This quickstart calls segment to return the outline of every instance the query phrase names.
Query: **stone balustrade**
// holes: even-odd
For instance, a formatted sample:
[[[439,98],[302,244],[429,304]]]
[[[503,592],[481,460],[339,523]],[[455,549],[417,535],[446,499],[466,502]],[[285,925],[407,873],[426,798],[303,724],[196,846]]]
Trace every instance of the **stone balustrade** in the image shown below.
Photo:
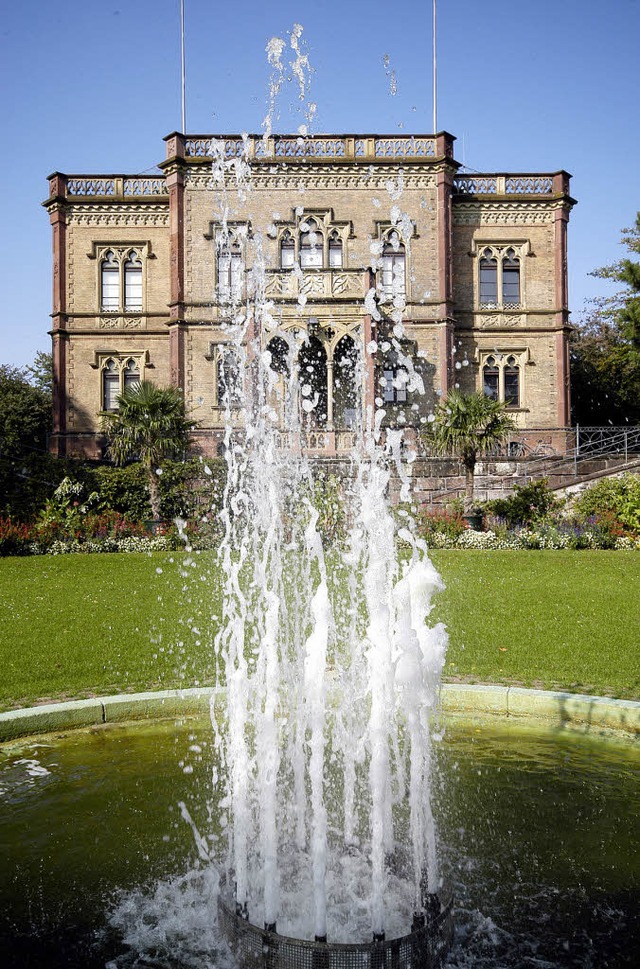
[[[339,269],[317,270],[304,269],[304,273],[297,273],[293,270],[266,270],[265,295],[272,298],[285,299],[298,299],[302,296],[308,299],[346,299],[361,298],[365,295],[362,269],[351,270]]]
[[[196,159],[220,158],[229,159],[243,157],[248,161],[278,159],[318,159],[324,162],[336,160],[366,161],[386,159],[435,159],[439,153],[438,138],[430,136],[287,136],[262,137],[255,135],[228,137],[205,136],[185,136],[180,146],[175,140],[170,149],[181,148],[185,157]]]
[[[555,195],[568,193],[568,175],[564,171],[551,174],[479,174],[475,175],[463,174],[454,177],[454,195],[458,197],[494,196],[520,196],[551,197]]]

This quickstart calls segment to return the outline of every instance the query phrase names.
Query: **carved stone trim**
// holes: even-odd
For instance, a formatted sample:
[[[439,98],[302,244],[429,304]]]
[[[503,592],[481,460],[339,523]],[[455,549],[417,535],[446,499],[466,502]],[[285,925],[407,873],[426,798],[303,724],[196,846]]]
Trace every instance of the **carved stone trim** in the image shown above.
[[[416,171],[414,167],[402,168],[398,165],[376,165],[373,170],[360,166],[345,166],[329,168],[309,165],[302,170],[284,170],[280,165],[275,165],[269,170],[252,171],[251,184],[255,190],[267,190],[280,189],[295,190],[303,185],[305,189],[356,189],[369,188],[379,190],[385,190],[389,178],[397,178],[400,171],[402,171],[404,189],[416,189],[434,188],[436,184],[436,177],[432,166],[429,171]],[[199,173],[189,171],[185,180],[188,188],[198,191],[210,191],[219,190],[220,186],[209,172]],[[233,183],[230,179],[227,187],[233,189]]]
[[[96,226],[159,226],[164,227],[169,225],[169,206],[164,204],[144,205],[99,204],[101,205],[80,206],[69,208],[68,224],[73,225]]]
[[[475,325],[485,328],[496,327],[513,327],[522,326],[526,323],[526,318],[523,314],[518,315],[504,314],[483,314],[475,317]]]
[[[453,208],[453,220],[456,225],[530,225],[552,224],[554,220],[554,211],[551,206],[538,203],[515,202],[493,203],[461,203],[455,202]]]
[[[145,320],[142,316],[133,317],[111,316],[99,317],[99,327],[103,329],[142,329],[145,325]]]

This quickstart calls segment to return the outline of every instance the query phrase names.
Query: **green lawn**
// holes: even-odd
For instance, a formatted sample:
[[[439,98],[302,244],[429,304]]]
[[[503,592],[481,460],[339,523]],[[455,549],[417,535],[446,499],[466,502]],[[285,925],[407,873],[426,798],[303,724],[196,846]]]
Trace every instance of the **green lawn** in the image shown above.
[[[636,552],[578,551],[450,551],[433,551],[432,559],[446,582],[446,591],[438,598],[433,615],[447,623],[450,639],[445,678],[476,682],[508,683],[547,689],[561,689],[636,699],[640,698],[640,558]]]
[[[116,692],[212,684],[215,676],[212,642],[219,610],[219,597],[211,553],[192,557],[196,567],[186,566],[184,555],[166,553],[150,555],[114,554],[0,559],[0,710],[30,704],[40,700],[72,698]],[[433,617],[446,621],[451,635],[445,678],[476,682],[500,682],[634,698],[640,697],[640,555],[626,552],[437,551],[432,556],[448,587],[437,599]]]

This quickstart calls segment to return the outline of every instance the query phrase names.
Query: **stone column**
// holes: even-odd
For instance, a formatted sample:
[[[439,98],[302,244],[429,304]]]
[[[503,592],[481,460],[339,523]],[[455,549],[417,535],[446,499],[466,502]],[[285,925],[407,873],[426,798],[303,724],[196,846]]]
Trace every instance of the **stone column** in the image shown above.
[[[53,380],[53,428],[49,445],[51,453],[62,458],[66,453],[66,445],[67,379],[66,375],[67,313],[66,236],[67,232],[66,207],[66,175],[55,173],[49,177],[50,192],[49,198],[44,204],[49,213],[52,230],[53,257],[52,328],[50,332],[52,339]]]

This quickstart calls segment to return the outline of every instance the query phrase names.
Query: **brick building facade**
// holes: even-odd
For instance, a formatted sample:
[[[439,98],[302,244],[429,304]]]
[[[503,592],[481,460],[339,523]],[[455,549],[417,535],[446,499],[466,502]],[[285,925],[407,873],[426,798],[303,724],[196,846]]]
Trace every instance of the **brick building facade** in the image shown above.
[[[51,448],[57,455],[101,456],[100,414],[115,407],[117,395],[140,378],[183,388],[188,413],[200,422],[197,441],[203,453],[216,453],[222,439],[224,395],[233,396],[241,377],[229,348],[228,324],[247,309],[256,290],[281,336],[253,333],[272,352],[274,370],[282,363],[282,335],[304,333],[300,353],[323,371],[315,377],[320,402],[307,423],[304,445],[312,453],[337,455],[352,443],[355,406],[363,400],[354,385],[358,347],[378,348],[367,355],[365,398],[383,400],[389,422],[417,426],[452,386],[485,392],[507,402],[523,435],[544,433],[550,439],[569,424],[567,225],[572,204],[568,174],[459,174],[451,136],[320,136],[316,137],[192,136],[168,135],[161,175],[50,175],[47,207],[53,230],[53,290],[54,428]],[[392,328],[401,313],[403,321],[400,355]],[[425,394],[414,392],[416,374],[424,384]]]

